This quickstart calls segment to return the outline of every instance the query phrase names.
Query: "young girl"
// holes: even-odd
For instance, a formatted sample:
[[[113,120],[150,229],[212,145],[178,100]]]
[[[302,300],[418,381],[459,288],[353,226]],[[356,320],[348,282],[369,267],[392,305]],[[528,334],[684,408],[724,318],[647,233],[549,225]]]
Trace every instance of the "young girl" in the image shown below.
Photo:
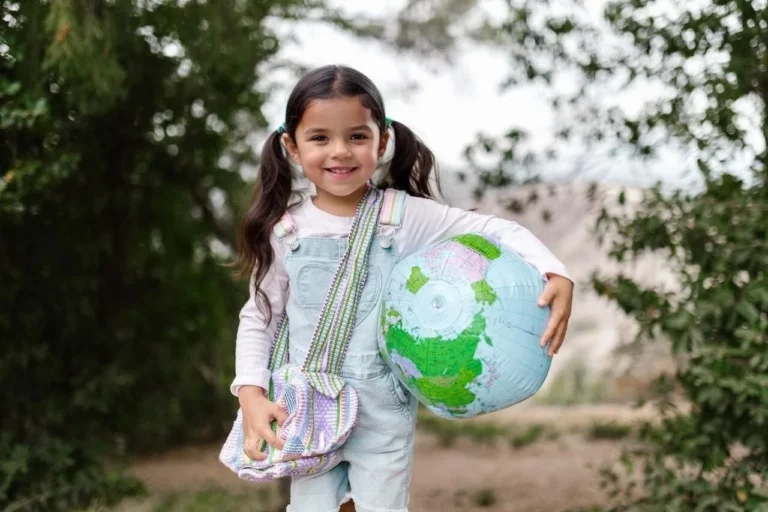
[[[311,72],[298,82],[288,101],[284,125],[267,139],[263,151],[255,199],[242,224],[240,262],[245,275],[252,275],[251,296],[241,311],[236,350],[236,376],[230,390],[239,397],[245,434],[245,453],[253,459],[264,459],[258,447],[262,439],[276,448],[283,448],[270,428],[270,421],[282,422],[287,414],[266,397],[271,373],[267,369],[272,341],[283,310],[289,317],[289,360],[303,361],[333,275],[344,249],[356,209],[385,152],[390,136],[394,136],[394,152],[387,173],[374,185],[407,191],[402,224],[388,248],[374,241],[370,248],[369,267],[341,375],[359,395],[358,423],[342,449],[343,462],[327,473],[292,478],[290,512],[328,512],[343,509],[370,512],[407,511],[412,462],[417,401],[407,396],[386,365],[377,348],[377,313],[384,283],[396,261],[435,242],[461,233],[480,232],[493,236],[530,262],[548,280],[538,305],[551,305],[551,320],[542,339],[542,346],[549,342],[549,355],[555,355],[563,342],[571,308],[573,286],[562,263],[532,234],[514,222],[445,206],[434,201],[429,178],[435,163],[433,153],[404,124],[386,119],[382,95],[366,76],[348,67],[328,66]],[[300,196],[294,193],[291,159],[315,187],[315,196]],[[272,230],[287,210],[298,229],[289,236],[278,239]]]

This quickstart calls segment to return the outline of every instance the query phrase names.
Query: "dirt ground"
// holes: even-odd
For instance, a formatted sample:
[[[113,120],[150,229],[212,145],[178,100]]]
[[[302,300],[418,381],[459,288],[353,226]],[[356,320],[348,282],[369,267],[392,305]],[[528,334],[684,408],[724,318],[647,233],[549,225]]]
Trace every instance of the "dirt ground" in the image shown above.
[[[504,442],[489,445],[462,438],[449,447],[443,447],[435,436],[423,431],[418,432],[410,511],[468,512],[495,511],[555,512],[605,503],[605,496],[600,487],[599,467],[617,462],[623,441],[591,440],[579,430],[597,422],[616,422],[629,425],[652,414],[647,410],[637,410],[626,407],[598,405],[566,408],[548,407],[515,408],[486,417],[482,421],[491,421],[499,425],[547,424],[563,433],[554,439],[543,439],[522,448],[515,448]],[[188,448],[137,462],[134,467],[137,476],[145,482],[153,497],[216,487],[236,494],[253,490],[253,485],[237,480],[217,460],[219,445]],[[153,510],[145,501],[145,506],[126,510]]]

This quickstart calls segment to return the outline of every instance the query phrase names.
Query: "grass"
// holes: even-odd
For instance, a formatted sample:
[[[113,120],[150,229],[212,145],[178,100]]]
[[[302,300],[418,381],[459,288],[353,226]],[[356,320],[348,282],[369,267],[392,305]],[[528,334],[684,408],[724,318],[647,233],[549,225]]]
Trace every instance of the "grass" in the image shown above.
[[[501,425],[488,421],[458,420],[450,420],[441,418],[422,408],[419,413],[418,429],[435,436],[441,447],[448,448],[452,446],[460,439],[465,439],[480,445],[495,446],[500,442],[508,442],[511,448],[520,449],[544,440],[553,440],[559,437],[562,433],[552,426],[547,424],[513,425]],[[596,421],[586,428],[576,427],[575,432],[581,432],[588,440],[621,440],[634,435],[634,428],[630,425],[613,421]]]
[[[526,428],[513,434],[509,438],[510,446],[516,449],[531,445],[543,438],[552,439],[557,437],[557,432],[549,427],[549,429],[541,425],[531,425]]]
[[[497,503],[498,499],[495,490],[490,488],[485,488],[470,492],[465,489],[459,489],[454,494],[454,504],[463,508],[465,508],[467,500],[474,506],[483,508],[487,507],[491,507]]]
[[[239,512],[245,509],[248,504],[252,506],[262,501],[252,496],[240,494],[233,494],[223,490],[217,489],[211,489],[190,494],[178,494],[166,497],[157,505],[154,508],[153,512],[179,512],[183,511],[192,512],[207,512],[213,510],[217,510],[223,512]],[[270,506],[265,506],[263,510],[270,510]]]
[[[153,497],[145,501],[136,500],[124,503],[118,510],[122,512],[275,512],[283,509],[279,506],[276,494],[268,489],[259,489],[252,492],[238,493],[215,487],[202,490],[176,493]]]
[[[589,427],[586,434],[588,439],[595,440],[617,440],[624,439],[633,434],[633,430],[632,426],[612,421],[607,422],[596,422]]]
[[[574,356],[568,361],[568,365],[559,372],[547,386],[545,390],[541,390],[530,398],[531,403],[538,405],[545,405],[564,406],[590,404],[605,402],[609,397],[609,378],[605,376],[592,376],[583,356]]]
[[[497,502],[497,498],[494,490],[488,488],[479,490],[472,495],[472,502],[476,505],[480,507],[488,507],[492,506]]]
[[[543,439],[554,439],[560,434],[551,427],[540,424],[535,424],[526,426],[508,425],[501,425],[488,421],[454,420],[443,419],[421,408],[419,415],[418,428],[435,436],[442,447],[450,447],[459,439],[467,439],[480,445],[494,446],[500,441],[506,441],[514,448],[522,448]]]

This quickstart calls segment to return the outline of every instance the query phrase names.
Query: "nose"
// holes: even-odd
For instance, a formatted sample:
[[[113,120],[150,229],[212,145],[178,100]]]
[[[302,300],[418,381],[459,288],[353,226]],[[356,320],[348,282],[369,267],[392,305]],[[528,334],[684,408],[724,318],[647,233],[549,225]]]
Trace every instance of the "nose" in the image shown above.
[[[332,147],[332,157],[336,159],[343,159],[347,158],[351,156],[351,152],[347,143],[344,139],[335,141]]]

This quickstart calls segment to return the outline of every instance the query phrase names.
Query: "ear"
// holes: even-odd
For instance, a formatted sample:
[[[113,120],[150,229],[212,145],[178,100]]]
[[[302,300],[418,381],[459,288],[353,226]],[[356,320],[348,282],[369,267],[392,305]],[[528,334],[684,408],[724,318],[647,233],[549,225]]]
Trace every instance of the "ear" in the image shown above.
[[[378,158],[381,159],[385,153],[390,136],[390,131],[386,130],[381,134],[379,146],[378,151]]]
[[[295,143],[291,137],[287,133],[283,133],[281,137],[281,141],[285,147],[291,160],[297,165],[301,165],[301,163],[297,145]]]

